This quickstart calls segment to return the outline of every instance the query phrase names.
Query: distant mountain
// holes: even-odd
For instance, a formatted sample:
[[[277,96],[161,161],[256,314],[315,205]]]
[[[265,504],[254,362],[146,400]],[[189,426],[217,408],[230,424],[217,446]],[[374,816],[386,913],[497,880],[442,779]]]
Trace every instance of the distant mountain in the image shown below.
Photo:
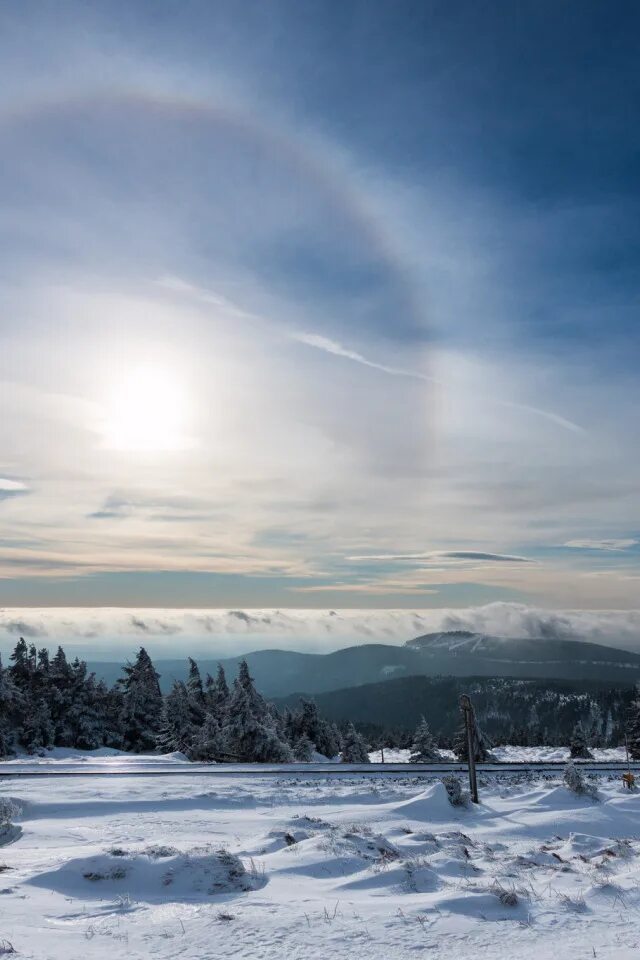
[[[422,672],[420,654],[408,648],[378,644],[370,644],[321,655],[278,650],[263,650],[236,657],[217,660],[198,659],[203,679],[208,671],[214,676],[218,663],[222,664],[230,680],[236,676],[240,659],[246,659],[259,690],[267,697],[282,696],[300,689],[313,693],[336,689],[350,684],[358,685],[400,675],[409,675]],[[161,687],[166,691],[174,679],[186,679],[188,664],[185,660],[159,660],[154,662],[161,677]],[[90,669],[111,684],[123,673],[120,663],[90,663]]]
[[[413,732],[423,714],[435,733],[449,739],[460,726],[459,696],[464,692],[471,695],[482,729],[492,738],[524,743],[566,744],[576,722],[580,720],[596,743],[617,745],[622,741],[625,713],[633,696],[633,686],[598,680],[534,680],[476,677],[437,677],[413,676],[318,694],[314,698],[322,715],[338,723],[350,721],[369,732],[392,729]],[[296,707],[300,696],[294,694],[276,701],[279,707]]]
[[[369,644],[347,648],[327,654],[311,654],[277,650],[263,650],[245,654],[259,690],[269,697],[281,697],[296,691],[314,694],[409,676],[476,676],[581,680],[592,679],[632,683],[640,677],[640,655],[593,643],[569,640],[500,638],[478,633],[452,631],[424,635],[410,640],[403,646]],[[163,689],[168,689],[174,679],[185,679],[187,670],[186,658],[182,660],[160,660],[156,662]],[[219,660],[198,660],[202,674],[215,673],[218,662],[222,663],[231,680],[236,674],[240,657]],[[116,663],[92,663],[89,667],[111,684],[121,673],[121,665]]]
[[[549,677],[622,679],[637,675],[640,670],[640,655],[591,642],[545,638],[528,639],[499,637],[467,631],[449,631],[423,635],[408,641],[404,647],[417,651],[422,658],[426,673],[436,672],[428,668],[430,664],[442,665],[443,660],[449,662],[450,668],[447,672],[453,675],[496,675]]]

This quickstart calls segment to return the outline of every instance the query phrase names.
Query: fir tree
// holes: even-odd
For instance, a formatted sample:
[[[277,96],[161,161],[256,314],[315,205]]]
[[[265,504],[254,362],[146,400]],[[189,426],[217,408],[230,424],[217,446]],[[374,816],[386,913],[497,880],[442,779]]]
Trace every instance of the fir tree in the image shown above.
[[[189,693],[184,683],[180,681],[174,681],[171,690],[164,700],[161,724],[157,739],[157,746],[164,752],[173,752],[177,751],[189,755],[195,736],[196,731],[192,721]]]
[[[49,699],[52,721],[54,729],[54,741],[57,746],[73,747],[73,733],[69,720],[69,714],[71,709],[74,693],[74,673],[67,660],[64,650],[59,646],[55,655],[50,663],[49,676],[50,683],[49,690]]]
[[[30,753],[35,754],[53,746],[53,726],[48,705],[43,699],[36,699],[31,702],[19,728],[20,744]]]
[[[216,717],[210,713],[206,713],[203,724],[196,733],[190,754],[190,758],[196,761],[207,762],[221,761],[226,753],[226,742],[219,723]]]
[[[630,757],[635,760],[640,760],[640,688],[636,686],[636,696],[627,710],[625,735]]]
[[[204,713],[205,701],[204,691],[199,668],[194,658],[188,657],[189,667],[189,671],[186,686],[191,701]]]
[[[255,694],[252,682],[250,686],[239,677],[234,683],[234,688],[230,698],[227,720],[223,732],[230,753],[240,761],[249,762],[288,762],[294,757],[288,744],[282,740],[277,731],[270,723],[270,717],[263,699]]]
[[[313,759],[313,750],[314,746],[311,740],[304,734],[295,741],[293,748],[293,752],[295,760],[301,762],[311,762]]]
[[[16,726],[20,708],[20,695],[14,684],[8,669],[4,668],[0,657],[0,757],[5,757],[14,754],[16,743]]]
[[[20,637],[10,657],[12,664],[10,668],[11,678],[16,687],[24,693],[28,693],[31,683],[31,668],[27,645],[25,639]]]
[[[83,750],[92,750],[102,746],[105,728],[105,717],[101,708],[102,703],[98,696],[97,686],[94,673],[86,675],[87,668],[86,663],[76,660],[73,665],[76,678],[71,706],[67,715],[67,720],[71,729],[74,747]]]
[[[105,746],[117,749],[124,749],[125,744],[124,740],[123,703],[124,698],[121,686],[117,683],[109,689],[103,681],[99,681],[96,690],[96,696],[100,699],[102,713],[104,720],[103,742]]]
[[[437,748],[435,740],[423,715],[415,733],[411,749],[410,762],[415,763],[425,763],[442,761],[442,757]]]
[[[594,759],[589,749],[583,726],[579,721],[575,726],[572,733],[570,741],[570,755],[571,759]]]
[[[123,696],[122,710],[123,738],[125,749],[135,752],[151,751],[155,748],[162,721],[163,703],[159,683],[159,677],[146,650],[141,647],[134,664],[128,663],[124,668],[125,676],[121,681]]]
[[[357,764],[370,762],[366,744],[363,738],[355,729],[352,723],[349,723],[344,734],[342,744],[341,759],[343,763],[348,763]]]
[[[229,701],[230,693],[224,669],[219,663],[215,680],[209,674],[206,681],[205,700],[206,710],[216,718],[221,727],[224,723],[227,709]]]
[[[293,745],[300,737],[305,736],[315,745],[315,749],[324,756],[331,758],[335,757],[340,751],[341,740],[339,732],[335,726],[320,717],[316,703],[312,700],[301,698],[299,710],[292,714],[288,713],[284,719],[286,734],[289,740]]]

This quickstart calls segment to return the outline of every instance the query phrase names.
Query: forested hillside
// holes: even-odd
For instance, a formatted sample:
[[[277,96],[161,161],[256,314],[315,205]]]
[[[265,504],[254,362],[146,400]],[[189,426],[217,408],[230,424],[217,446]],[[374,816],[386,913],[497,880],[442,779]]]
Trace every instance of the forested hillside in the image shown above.
[[[408,732],[414,730],[423,714],[434,733],[444,742],[453,736],[460,723],[458,700],[462,692],[471,694],[481,726],[492,740],[525,745],[566,745],[577,722],[581,722],[593,746],[617,745],[623,741],[623,729],[628,708],[634,697],[634,687],[590,680],[570,681],[548,681],[499,678],[404,677],[383,682],[318,694],[315,698],[322,715],[337,722],[348,719],[373,734],[392,729]],[[296,704],[298,694],[276,701],[283,706]]]
[[[414,638],[402,646],[378,643],[361,644],[322,654],[273,649],[255,651],[236,657],[201,661],[203,672],[215,673],[219,661],[229,676],[236,676],[241,660],[246,660],[260,690],[268,697],[284,697],[301,690],[314,694],[385,681],[393,678],[415,676],[446,676],[529,678],[576,680],[604,680],[621,685],[632,684],[640,678],[640,655],[600,644],[551,638],[527,639],[496,637],[462,631],[448,631]],[[163,660],[158,664],[163,690],[168,691],[174,679],[186,680],[185,660]],[[110,685],[121,673],[121,664],[94,662],[90,668]]]

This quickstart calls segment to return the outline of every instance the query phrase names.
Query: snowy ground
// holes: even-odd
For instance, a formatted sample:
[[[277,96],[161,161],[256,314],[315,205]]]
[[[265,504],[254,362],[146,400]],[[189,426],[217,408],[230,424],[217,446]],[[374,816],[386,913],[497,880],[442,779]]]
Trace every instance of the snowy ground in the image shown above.
[[[479,808],[454,809],[436,779],[409,774],[307,778],[302,774],[285,777],[130,777],[0,781],[0,798],[11,798],[22,811],[0,850],[0,938],[11,942],[19,957],[58,960],[137,957],[264,960],[314,960],[434,957],[478,958],[617,958],[636,957],[640,941],[640,794],[625,793],[618,778],[599,777],[600,802],[574,796],[556,779],[527,779],[521,775],[484,776]]]
[[[54,764],[58,762],[89,763],[93,765],[114,765],[120,767],[122,761],[128,764],[158,766],[169,764],[190,763],[184,754],[178,752],[163,754],[135,755],[107,747],[89,751],[80,751],[75,749],[55,748],[47,751],[40,757],[24,754],[12,760],[2,762],[0,769],[6,764],[13,766],[33,766],[34,762],[40,764]],[[498,761],[505,762],[566,762],[569,757],[569,747],[524,747],[508,745],[492,748],[492,753]],[[625,747],[595,748],[591,751],[596,761],[625,761]],[[386,748],[384,752],[384,763],[409,763],[411,751],[407,749],[394,749]],[[369,752],[370,762],[377,763],[381,762],[381,752],[377,750]],[[443,760],[456,760],[452,750],[441,750]],[[314,754],[314,762],[331,762],[319,754]]]
[[[496,760],[503,762],[560,762],[566,762],[569,757],[569,747],[526,747],[505,745],[498,747],[493,747],[491,751]],[[595,761],[625,761],[625,747],[616,747],[614,748],[595,748],[591,751]],[[409,763],[411,751],[407,749],[384,749],[384,763]],[[381,762],[381,752],[377,750],[369,753],[371,762]],[[440,750],[444,760],[454,760],[455,756],[452,750]]]

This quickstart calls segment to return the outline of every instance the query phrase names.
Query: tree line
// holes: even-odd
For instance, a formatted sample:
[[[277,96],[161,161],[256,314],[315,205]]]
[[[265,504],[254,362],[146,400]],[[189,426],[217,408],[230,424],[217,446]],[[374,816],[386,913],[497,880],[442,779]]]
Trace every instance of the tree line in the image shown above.
[[[78,657],[70,662],[61,646],[51,659],[47,648],[39,649],[20,638],[5,668],[0,660],[0,756],[9,756],[20,750],[34,754],[54,746],[88,750],[107,746],[136,753],[178,751],[197,761],[283,762],[310,761],[316,755],[356,763],[369,763],[368,747],[409,746],[414,763],[442,760],[441,748],[451,746],[459,759],[466,759],[466,738],[462,727],[449,739],[433,735],[423,716],[414,734],[400,737],[391,732],[356,729],[351,722],[338,725],[322,717],[314,700],[301,699],[299,707],[279,710],[258,692],[245,660],[240,662],[238,675],[230,685],[220,664],[215,677],[208,674],[203,681],[197,662],[190,657],[187,681],[176,680],[166,695],[161,694],[160,677],[144,647],[140,649],[133,663],[125,664],[122,677],[110,687],[96,677]],[[572,757],[586,757],[590,747],[627,740],[631,757],[640,760],[640,691],[618,707],[616,725],[607,717],[608,737],[602,737],[602,712],[588,699],[589,708],[563,742],[570,744]],[[550,743],[540,736],[537,714],[529,703],[527,723],[523,725],[521,736],[508,742]],[[475,698],[480,724],[495,716],[495,701],[487,703],[480,694],[485,690],[476,683]],[[489,759],[491,741],[480,734],[476,748],[478,761]],[[457,706],[457,696],[449,706]]]
[[[341,729],[321,717],[314,701],[302,700],[298,709],[280,711],[257,691],[245,660],[240,663],[238,676],[230,686],[221,665],[215,677],[202,678],[197,663],[190,658],[187,682],[175,681],[166,696],[160,691],[159,676],[147,651],[141,647],[134,661],[123,666],[123,675],[111,688],[96,677],[78,657],[70,662],[61,646],[51,659],[47,648],[39,649],[20,638],[5,668],[0,660],[0,756],[9,756],[20,750],[34,754],[54,746],[88,750],[107,746],[136,753],[180,751],[190,759],[204,761],[276,762],[311,761],[316,753],[331,759],[339,754],[345,762],[368,762],[367,745],[350,723]]]

